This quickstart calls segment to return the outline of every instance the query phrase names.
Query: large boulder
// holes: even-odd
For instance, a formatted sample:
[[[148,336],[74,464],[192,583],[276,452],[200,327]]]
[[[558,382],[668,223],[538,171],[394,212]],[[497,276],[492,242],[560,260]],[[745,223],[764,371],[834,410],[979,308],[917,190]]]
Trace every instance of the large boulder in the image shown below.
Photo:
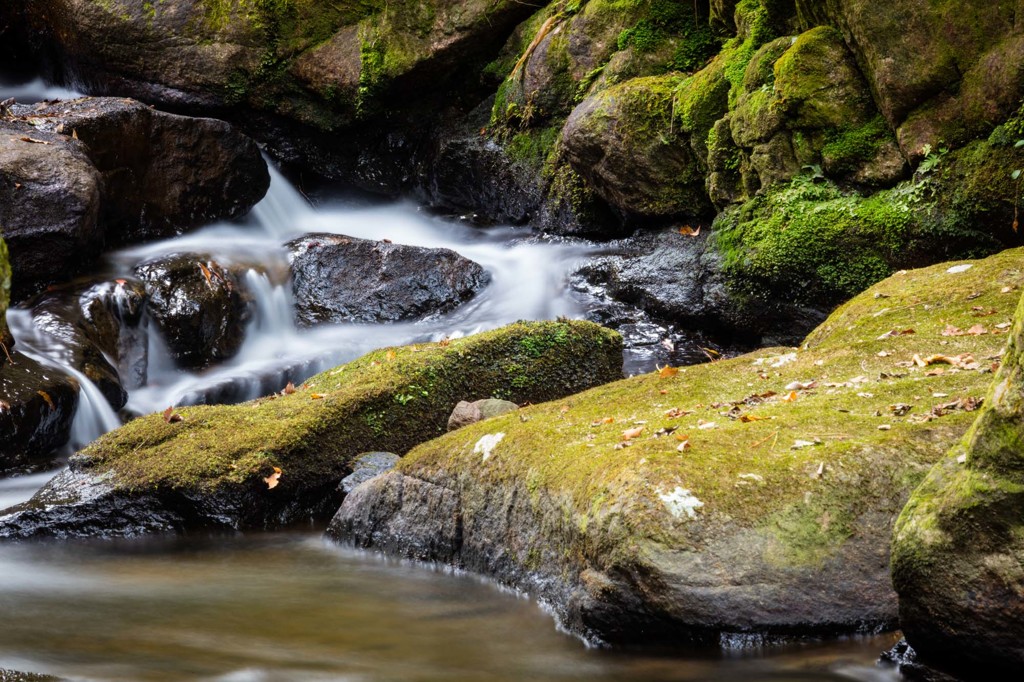
[[[867,0],[827,0],[829,19],[840,27],[858,61],[881,112],[897,132],[903,152],[915,161],[926,155],[925,144],[936,149],[940,143],[959,145],[990,130],[1018,107],[1024,88],[1024,34],[1018,20],[1020,7],[1015,2],[980,2],[957,0],[910,0],[891,7]]]
[[[23,296],[39,284],[46,284],[73,273],[98,256],[102,243],[102,230],[98,222],[101,199],[102,176],[91,162],[82,143],[65,135],[37,130],[26,122],[0,118],[0,225],[9,248],[15,296]]]
[[[102,246],[167,237],[208,222],[240,216],[263,197],[269,185],[269,173],[255,143],[222,121],[184,117],[160,112],[130,99],[82,98],[66,102],[46,102],[32,106],[15,105],[0,120],[0,217],[11,252],[16,296],[22,297],[43,285],[62,280],[95,260]]]
[[[299,388],[240,405],[192,407],[139,418],[99,439],[72,459],[69,467],[29,501],[0,516],[0,537],[95,535],[119,536],[200,527],[256,527],[329,516],[338,508],[338,482],[352,470],[352,459],[366,451],[406,452],[418,443],[444,433],[450,411],[459,398],[492,396],[539,403],[621,377],[621,340],[616,333],[586,322],[521,323],[449,342],[381,350],[311,378]]]
[[[889,535],[895,518],[924,473],[969,426],[1005,337],[999,333],[1011,316],[1017,297],[1002,291],[1024,285],[1019,249],[980,261],[936,266],[887,279],[841,308],[796,349],[773,349],[719,362],[639,376],[463,428],[415,448],[391,471],[364,484],[349,494],[328,530],[333,537],[403,556],[439,561],[491,576],[543,599],[572,631],[608,641],[720,641],[728,633],[821,634],[870,631],[896,625],[896,597],[889,580]]]
[[[243,289],[238,275],[232,268],[222,265],[205,254],[182,253],[162,256],[135,266],[134,273],[143,283],[148,296],[147,308],[167,344],[171,357],[185,367],[202,367],[212,362],[229,359],[238,352],[245,338],[246,325],[251,316],[251,299]]]
[[[970,430],[931,470],[922,485],[915,490],[897,522],[892,539],[892,579],[899,596],[900,626],[917,656],[917,664],[933,666],[969,681],[1016,675],[1024,664],[1024,493],[1024,375],[1021,370],[1024,350],[1024,301],[1018,308],[1010,339],[999,370],[985,398],[985,404]]]
[[[288,242],[297,318],[301,324],[310,325],[326,322],[390,322],[420,318],[451,309],[470,299],[490,282],[490,275],[480,266],[449,249],[416,247],[328,234],[309,234]]]
[[[634,79],[591,96],[574,109],[563,129],[564,150],[575,171],[585,178],[602,198],[625,214],[649,217],[707,214],[711,206],[705,188],[705,173],[702,160],[690,148],[688,136],[674,126],[673,103],[679,76],[672,76]]]

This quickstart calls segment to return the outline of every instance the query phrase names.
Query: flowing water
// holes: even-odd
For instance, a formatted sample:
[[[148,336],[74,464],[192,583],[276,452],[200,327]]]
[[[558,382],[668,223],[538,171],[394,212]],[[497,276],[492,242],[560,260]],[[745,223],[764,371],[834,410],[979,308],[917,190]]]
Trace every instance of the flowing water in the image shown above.
[[[380,558],[324,543],[312,528],[296,532],[118,541],[0,545],[0,678],[4,668],[44,672],[75,680],[569,680],[897,680],[895,673],[875,667],[874,658],[893,641],[891,636],[744,650],[735,654],[596,651],[557,631],[553,620],[532,602],[472,576]],[[324,200],[315,208],[275,171],[270,192],[245,221],[214,225],[182,237],[113,252],[97,270],[96,281],[128,276],[137,263],[169,253],[196,252],[247,267],[243,284],[254,300],[254,311],[241,352],[230,361],[201,372],[176,369],[159,335],[149,329],[147,383],[131,390],[125,414],[148,413],[172,405],[243,400],[265,394],[375,348],[469,334],[517,320],[583,316],[592,302],[568,290],[566,276],[581,259],[599,250],[593,245],[541,238],[522,228],[481,229],[426,213],[410,203],[375,204],[356,200]],[[451,248],[488,269],[493,283],[472,301],[454,311],[419,322],[384,325],[342,324],[300,330],[294,323],[284,241],[307,232],[327,232],[421,246]],[[71,443],[79,447],[117,425],[118,419],[95,386],[62,361],[65,349],[35,326],[28,310],[11,310],[8,319],[19,349],[74,376],[82,387]],[[53,472],[0,480],[0,509],[27,499]],[[0,100],[13,95],[23,102],[73,95],[37,82],[0,89]]]

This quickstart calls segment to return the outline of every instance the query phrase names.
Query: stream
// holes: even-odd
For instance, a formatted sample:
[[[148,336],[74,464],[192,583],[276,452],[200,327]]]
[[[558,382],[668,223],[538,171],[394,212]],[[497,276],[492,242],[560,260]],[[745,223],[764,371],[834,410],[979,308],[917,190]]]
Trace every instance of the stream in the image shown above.
[[[529,599],[474,576],[337,547],[322,540],[318,528],[282,532],[87,542],[0,544],[0,679],[5,668],[46,673],[73,680],[221,680],[229,682],[292,680],[836,680],[889,681],[900,677],[873,662],[895,639],[895,635],[771,646],[745,646],[722,653],[593,650],[557,630],[553,619]],[[200,372],[175,368],[152,324],[147,336],[147,381],[129,392],[127,407],[116,415],[93,384],[63,363],[64,349],[35,324],[27,309],[10,309],[7,317],[19,350],[45,364],[75,375],[81,386],[70,448],[80,448],[128,418],[174,405],[241,401],[264,395],[377,348],[467,335],[518,320],[586,317],[598,303],[589,293],[573,291],[566,279],[584,258],[602,252],[602,245],[541,237],[526,228],[496,227],[483,230],[453,218],[434,215],[409,202],[383,202],[326,195],[311,203],[273,167],[270,192],[244,220],[210,226],[177,238],[110,252],[89,279],[100,283],[129,275],[136,264],[166,254],[194,251],[209,254],[223,264],[251,264],[243,283],[256,302],[242,349],[233,359]],[[413,323],[323,325],[305,330],[295,325],[283,242],[307,232],[326,232],[419,246],[451,248],[489,270],[492,284],[470,302],[450,312]],[[0,509],[27,499],[53,474],[47,472],[0,479]],[[75,94],[37,81],[18,86],[0,86],[0,100],[13,95],[23,102]],[[652,369],[661,343],[655,326],[650,348],[635,343],[624,359],[627,373]],[[703,357],[695,347],[674,356],[676,363]]]

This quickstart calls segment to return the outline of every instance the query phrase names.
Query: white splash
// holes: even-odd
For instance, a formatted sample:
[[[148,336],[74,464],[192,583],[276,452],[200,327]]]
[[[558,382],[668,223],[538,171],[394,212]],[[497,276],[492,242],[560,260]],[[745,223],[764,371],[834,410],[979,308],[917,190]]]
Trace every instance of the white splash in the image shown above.
[[[482,454],[482,461],[487,461],[493,452],[494,448],[501,442],[505,435],[503,432],[492,434],[488,434],[480,438],[474,447],[474,454]]]
[[[672,492],[666,494],[659,491],[659,497],[671,514],[676,518],[680,518],[685,514],[689,519],[696,519],[696,510],[705,504],[701,501],[688,490],[677,486]]]

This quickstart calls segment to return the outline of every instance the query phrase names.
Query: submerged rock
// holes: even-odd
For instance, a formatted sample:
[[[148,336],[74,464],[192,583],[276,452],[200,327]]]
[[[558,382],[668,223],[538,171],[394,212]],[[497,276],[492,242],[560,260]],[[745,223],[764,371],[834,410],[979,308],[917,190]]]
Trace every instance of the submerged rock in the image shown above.
[[[391,322],[420,318],[452,309],[470,299],[490,282],[490,275],[480,266],[449,249],[416,247],[328,234],[308,234],[286,244],[291,253],[291,265],[297,318],[301,324],[310,325],[325,322]]]
[[[713,644],[729,633],[798,635],[872,631],[896,626],[896,597],[889,580],[889,537],[894,520],[922,474],[968,426],[990,376],[988,359],[1003,345],[998,326],[1011,316],[1015,297],[1000,292],[1024,284],[1017,249],[949,271],[948,264],[911,272],[882,282],[838,310],[798,349],[768,349],[734,359],[628,379],[461,429],[414,448],[395,469],[360,486],[346,499],[327,532],[335,538],[409,557],[445,562],[494,577],[546,601],[573,632],[611,642],[696,641]],[[975,306],[994,311],[983,335],[941,335],[948,324],[965,329],[977,323]],[[953,364],[941,372],[911,362],[940,346]]]
[[[339,502],[338,482],[351,471],[354,456],[371,450],[404,453],[418,443],[443,433],[452,407],[459,397],[495,395],[521,402],[551,400],[621,377],[621,340],[615,333],[586,322],[521,323],[446,343],[380,350],[307,380],[298,391],[232,406],[202,406],[178,409],[179,419],[156,414],[136,419],[97,440],[69,462],[69,469],[27,502],[0,515],[0,537],[69,536],[93,535],[128,536],[159,530],[168,531],[199,527],[253,528],[331,516]]]
[[[932,468],[924,482],[914,491],[894,529],[892,579],[898,593],[901,630],[917,654],[917,662],[944,670],[966,680],[1018,675],[1024,663],[1024,509],[1024,377],[1021,372],[1024,348],[1024,301],[1017,310],[1006,353],[982,409],[969,432]]]
[[[76,405],[77,387],[74,381],[58,370],[43,366],[27,356],[12,350],[9,359],[0,365],[0,471],[25,465],[49,457],[54,450],[67,442]]]
[[[230,269],[202,254],[183,253],[164,256],[135,266],[135,273],[143,282],[149,297],[147,308],[166,342],[172,358],[183,366],[202,367],[212,362],[231,358],[238,352],[244,340],[246,324],[252,314],[237,275]]]

